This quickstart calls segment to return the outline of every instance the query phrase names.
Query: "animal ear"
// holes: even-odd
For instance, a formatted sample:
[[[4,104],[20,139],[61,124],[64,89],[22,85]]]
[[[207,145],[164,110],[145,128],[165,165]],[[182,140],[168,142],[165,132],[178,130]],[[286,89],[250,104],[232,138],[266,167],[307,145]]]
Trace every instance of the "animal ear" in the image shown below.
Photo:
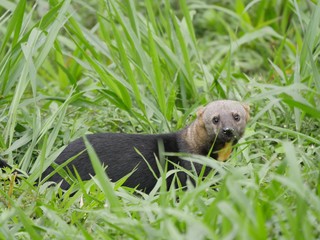
[[[250,106],[248,104],[242,103],[242,105],[246,112],[246,122],[248,122],[250,118]]]
[[[198,122],[199,126],[204,127],[205,125],[203,119],[203,114],[205,110],[205,107],[200,107],[197,111],[197,124]]]
[[[197,118],[200,118],[203,114],[205,108],[204,107],[200,107],[197,111]]]

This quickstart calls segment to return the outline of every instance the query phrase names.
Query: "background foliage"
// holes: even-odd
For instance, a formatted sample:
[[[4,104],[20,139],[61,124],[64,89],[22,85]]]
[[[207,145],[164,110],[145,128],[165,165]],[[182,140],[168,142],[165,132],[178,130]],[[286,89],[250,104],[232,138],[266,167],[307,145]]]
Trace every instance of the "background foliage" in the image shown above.
[[[183,239],[320,239],[319,157],[320,153],[320,63],[320,4],[315,1],[284,0],[184,1],[81,0],[19,1],[2,0],[0,4],[0,130],[0,147],[2,158],[31,175],[16,185],[9,170],[1,171],[0,206],[0,239],[86,238]],[[190,185],[187,191],[176,189],[164,192],[161,178],[150,196],[120,187],[122,183],[110,184],[102,173],[97,173],[95,180],[80,184],[80,190],[73,196],[46,182],[37,187],[32,184],[68,143],[86,133],[107,131],[116,132],[142,132],[155,133],[173,131],[184,127],[193,117],[197,107],[213,100],[226,98],[250,103],[252,117],[245,136],[227,163],[218,163],[207,158],[195,158],[214,167],[219,174],[205,180],[198,179],[197,187]],[[99,163],[94,155],[92,161]]]

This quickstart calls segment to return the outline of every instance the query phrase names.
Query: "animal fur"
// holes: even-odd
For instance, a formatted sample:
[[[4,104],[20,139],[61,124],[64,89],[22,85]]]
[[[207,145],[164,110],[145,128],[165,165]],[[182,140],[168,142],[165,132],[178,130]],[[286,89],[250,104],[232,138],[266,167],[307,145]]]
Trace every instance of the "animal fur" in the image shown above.
[[[149,167],[159,176],[159,172],[157,162],[159,155],[159,144],[163,146],[165,152],[178,152],[202,155],[206,156],[209,155],[215,159],[225,161],[231,153],[233,145],[237,143],[244,133],[246,124],[249,118],[249,110],[248,106],[237,101],[225,100],[210,102],[208,105],[198,110],[196,120],[185,128],[177,132],[165,134],[135,134],[103,133],[91,134],[86,136],[100,160],[106,168],[106,172],[111,181],[116,181],[133,171],[132,175],[127,179],[124,185],[130,187],[136,187],[149,193],[153,188],[157,181]],[[83,140],[79,138],[68,145],[55,161],[58,165],[62,164],[69,159],[79,154],[74,160],[67,164],[67,168],[72,172],[75,167],[82,180],[88,180],[95,174]],[[190,163],[179,158],[170,156],[167,166],[169,171],[175,167],[170,162],[177,164],[191,171],[192,167]],[[57,172],[48,181],[62,182],[61,187],[65,189],[69,188],[69,184]],[[179,174],[179,180],[184,185],[187,179],[185,174]],[[50,167],[43,173],[42,177],[49,175],[55,168]],[[202,164],[193,164],[198,174],[199,174],[202,168]],[[205,175],[211,170],[207,168]],[[170,185],[172,178],[167,180]]]

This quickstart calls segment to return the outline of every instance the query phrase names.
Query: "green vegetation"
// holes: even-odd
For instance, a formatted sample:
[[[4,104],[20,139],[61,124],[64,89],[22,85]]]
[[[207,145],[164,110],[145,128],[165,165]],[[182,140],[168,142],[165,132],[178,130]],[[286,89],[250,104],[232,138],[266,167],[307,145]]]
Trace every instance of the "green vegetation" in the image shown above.
[[[0,130],[0,151],[3,159],[30,175],[16,184],[8,169],[1,171],[0,202],[0,239],[320,239],[320,64],[320,5],[317,1],[281,0],[248,1],[244,0],[225,1],[167,0],[159,1],[107,0],[51,1],[1,0],[0,5]],[[66,144],[86,133],[95,132],[142,132],[153,133],[173,131],[182,128],[194,117],[197,107],[213,100],[225,98],[240,100],[250,104],[252,117],[245,135],[227,163],[220,163],[204,157],[193,157],[199,161],[205,161],[219,172],[204,180],[199,178],[197,186],[189,185],[188,190],[171,189],[164,192],[161,178],[153,193],[148,195],[108,182],[104,173],[98,170],[95,180],[80,183],[80,190],[74,195],[46,182],[34,187],[33,183],[56,157]],[[98,165],[98,159],[92,153],[92,161]]]

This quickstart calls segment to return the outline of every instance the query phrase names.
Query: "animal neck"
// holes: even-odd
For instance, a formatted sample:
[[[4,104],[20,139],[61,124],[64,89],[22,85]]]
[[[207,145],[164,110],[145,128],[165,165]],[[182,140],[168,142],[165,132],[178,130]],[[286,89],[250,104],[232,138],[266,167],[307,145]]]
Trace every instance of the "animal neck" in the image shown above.
[[[195,121],[181,131],[181,140],[185,143],[183,144],[187,145],[183,150],[187,151],[194,154],[205,155],[207,155],[212,143],[211,142],[209,138],[206,130],[203,123],[198,119],[195,120]]]

